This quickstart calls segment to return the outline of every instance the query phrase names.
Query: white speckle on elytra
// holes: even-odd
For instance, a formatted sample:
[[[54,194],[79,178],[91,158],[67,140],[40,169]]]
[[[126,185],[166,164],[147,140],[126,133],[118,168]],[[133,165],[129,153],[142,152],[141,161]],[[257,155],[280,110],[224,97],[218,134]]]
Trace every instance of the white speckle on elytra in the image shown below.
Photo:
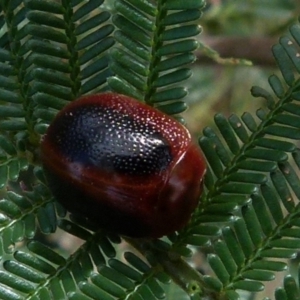
[[[125,107],[120,103],[114,103],[107,108],[104,106],[92,106],[81,107],[81,111],[68,112],[74,117],[68,121],[70,125],[62,128],[59,135],[61,148],[66,152],[66,156],[75,162],[79,160],[85,163],[90,163],[95,164],[100,167],[111,168],[130,173],[141,174],[151,174],[167,167],[173,158],[173,154],[180,153],[185,150],[190,141],[189,135],[178,126],[177,122],[165,117],[158,117],[155,111],[149,110],[138,109],[134,106]]]

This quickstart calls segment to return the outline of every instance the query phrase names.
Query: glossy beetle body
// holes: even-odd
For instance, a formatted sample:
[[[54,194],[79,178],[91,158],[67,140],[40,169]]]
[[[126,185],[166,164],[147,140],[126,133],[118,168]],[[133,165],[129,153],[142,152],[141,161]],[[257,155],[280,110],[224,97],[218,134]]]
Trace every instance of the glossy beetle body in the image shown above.
[[[133,237],[159,237],[180,229],[186,224],[197,204],[202,188],[202,180],[205,170],[205,163],[201,152],[192,142],[188,131],[174,119],[142,103],[123,95],[106,93],[82,97],[66,106],[56,117],[48,129],[43,139],[41,147],[42,162],[49,185],[55,197],[71,212],[83,215],[106,230]]]

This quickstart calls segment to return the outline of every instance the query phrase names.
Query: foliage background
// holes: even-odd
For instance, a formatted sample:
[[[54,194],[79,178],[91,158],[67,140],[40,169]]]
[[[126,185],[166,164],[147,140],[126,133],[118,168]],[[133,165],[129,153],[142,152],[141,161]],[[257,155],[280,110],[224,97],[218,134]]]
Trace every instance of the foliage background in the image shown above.
[[[288,32],[288,27],[296,23],[300,12],[300,2],[295,0],[258,1],[254,0],[237,1],[233,0],[224,1],[220,0],[210,0],[200,21],[203,31],[199,37],[201,43],[214,49],[223,58],[241,58],[251,61],[252,65],[219,61],[218,58],[208,58],[205,49],[199,49],[198,60],[193,66],[194,75],[188,83],[190,93],[188,98],[189,108],[184,114],[190,129],[195,137],[199,137],[199,129],[208,126],[215,126],[211,117],[220,111],[228,116],[232,113],[242,115],[245,111],[254,112],[260,107],[264,107],[265,103],[262,99],[254,99],[250,93],[251,87],[257,85],[269,90],[268,77],[273,74],[280,74],[271,51],[272,46],[278,42],[280,36]],[[262,299],[267,296],[274,300],[274,292],[276,288],[282,285],[282,280],[286,272],[276,274],[276,280],[266,283],[265,291],[257,294],[243,294],[244,299]],[[291,260],[290,270],[297,279],[299,259]],[[201,266],[204,262],[200,259],[196,262]]]
[[[187,120],[188,125],[194,136],[199,136],[199,129],[208,126],[214,127],[212,116],[219,112],[223,113],[228,116],[232,113],[240,115],[246,111],[255,112],[258,107],[262,107],[266,104],[260,99],[253,99],[250,90],[252,86],[258,85],[269,90],[268,77],[272,74],[279,74],[277,66],[271,51],[272,45],[276,44],[281,35],[286,34],[289,26],[296,22],[300,12],[300,3],[295,0],[258,1],[254,0],[237,1],[233,0],[224,1],[220,0],[210,0],[202,17],[200,23],[203,28],[203,32],[199,37],[201,43],[214,49],[222,58],[242,58],[251,61],[252,65],[237,64],[217,61],[213,58],[207,58],[207,52],[200,49],[198,55],[198,61],[193,66],[194,75],[188,83],[190,93],[188,98],[189,108],[184,114]],[[273,299],[274,290],[282,284],[282,279],[287,272],[277,273],[276,280],[266,284],[265,292],[250,295],[246,293],[242,296],[246,299],[261,299],[265,296]],[[293,275],[297,278],[299,259],[292,260],[290,265]],[[200,259],[196,262],[201,266],[204,262]]]
[[[255,111],[261,103],[253,100],[250,92],[251,86],[258,85],[268,89],[267,77],[278,72],[274,58],[271,52],[271,48],[278,40],[281,35],[287,32],[289,26],[296,22],[300,9],[299,1],[257,1],[253,0],[239,1],[227,1],[208,1],[208,5],[200,23],[203,28],[203,32],[199,37],[200,41],[214,48],[222,57],[247,58],[254,64],[250,67],[239,64],[221,64],[205,58],[205,54],[200,50],[198,62],[193,66],[195,75],[188,81],[191,87],[191,94],[187,101],[197,104],[187,111],[192,119],[189,123],[203,124],[208,125],[211,121],[211,116],[220,110],[227,115],[234,112],[239,115],[245,111]],[[197,105],[200,100],[202,105]]]
[[[255,99],[251,96],[250,89],[254,84],[269,90],[268,77],[272,74],[280,73],[271,54],[271,46],[276,43],[279,37],[287,32],[289,26],[298,22],[297,18],[300,14],[300,5],[298,1],[286,0],[263,1],[253,0],[238,1],[233,0],[223,1],[209,1],[199,22],[205,31],[198,37],[203,47],[197,51],[198,60],[192,67],[195,75],[184,84],[189,86],[190,94],[186,99],[190,107],[189,111],[183,113],[189,128],[196,138],[205,126],[216,128],[213,121],[213,116],[218,112],[222,112],[227,117],[233,112],[239,116],[245,111],[254,112],[259,107],[267,107],[267,101]],[[48,245],[59,253],[66,257],[77,247],[82,246],[83,241],[68,234],[68,224],[61,224],[55,234],[46,235],[41,232],[37,232],[36,239]],[[268,283],[266,291],[259,294],[244,292],[239,293],[243,299],[262,299],[265,295],[274,298],[274,289],[282,285],[282,279],[284,272],[276,273],[276,280]],[[192,259],[187,259],[193,267],[207,274],[213,274],[203,256],[204,250],[200,254],[196,252]],[[162,285],[167,292],[167,299],[189,299],[188,295],[175,284]],[[0,289],[3,299],[26,299],[21,297],[9,295],[3,292],[12,279],[5,276],[6,272],[0,271]],[[28,250],[21,240],[13,246],[7,245],[12,249],[3,254],[2,261],[9,261],[12,254],[16,255],[15,250]],[[122,243],[117,247],[118,251],[117,258],[125,262],[122,255],[123,251],[136,251],[128,243]],[[249,66],[248,62],[243,60],[222,60],[206,46],[211,46],[223,56],[228,57],[248,59],[253,62],[253,66]],[[290,271],[297,279],[298,259],[294,258],[290,263]],[[106,1],[106,5],[113,11],[113,1]],[[45,212],[41,211],[37,217],[41,221]],[[86,236],[78,229],[73,234]],[[41,174],[37,171],[34,175],[41,179]],[[6,28],[2,27],[1,35],[5,33]],[[300,292],[296,291],[294,296],[298,297]],[[31,142],[36,143],[34,135]],[[31,259],[32,268],[36,267]],[[3,211],[9,208],[2,206]],[[38,111],[42,115],[46,111]],[[51,114],[45,117],[51,119]],[[7,269],[4,263],[2,268]],[[12,184],[12,188],[18,188]],[[194,250],[199,248],[193,246]],[[50,234],[52,229],[48,229]],[[37,299],[28,297],[27,299]],[[135,244],[132,240],[131,244]],[[77,300],[76,296],[72,295]]]

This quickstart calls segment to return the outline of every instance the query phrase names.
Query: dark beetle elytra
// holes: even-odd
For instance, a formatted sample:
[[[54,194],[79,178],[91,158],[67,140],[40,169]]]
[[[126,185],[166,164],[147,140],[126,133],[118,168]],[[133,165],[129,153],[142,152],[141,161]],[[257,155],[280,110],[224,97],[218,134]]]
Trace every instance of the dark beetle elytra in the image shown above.
[[[180,229],[186,224],[197,204],[202,188],[202,179],[205,172],[205,161],[198,147],[192,143],[189,132],[177,121],[157,110],[124,95],[106,93],[86,96],[69,104],[57,115],[44,136],[41,147],[41,156],[46,176],[51,190],[58,201],[69,211],[86,217],[101,228],[131,237],[159,237]]]

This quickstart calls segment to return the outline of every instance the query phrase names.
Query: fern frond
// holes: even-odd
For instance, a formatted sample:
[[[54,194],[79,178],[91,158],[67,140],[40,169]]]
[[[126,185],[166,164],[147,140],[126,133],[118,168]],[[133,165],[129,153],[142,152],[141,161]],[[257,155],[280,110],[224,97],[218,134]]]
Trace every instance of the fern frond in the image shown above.
[[[29,166],[29,162],[27,158],[22,154],[18,157],[18,150],[21,154],[24,150],[23,145],[23,139],[19,140],[18,138],[5,133],[0,136],[0,189],[4,189],[8,186],[10,181],[16,182],[19,176],[20,172],[27,170]]]
[[[75,48],[79,53],[84,52],[79,57],[79,62],[81,69],[81,79],[83,82],[81,90],[81,95],[93,91],[102,91],[107,89],[106,84],[107,77],[108,77],[112,74],[108,67],[109,58],[106,51],[113,46],[114,40],[110,35],[114,29],[113,25],[105,23],[109,20],[110,16],[109,12],[99,10],[101,9],[94,10],[103,4],[103,0],[93,1],[93,4],[86,4],[76,10],[74,14],[73,22],[78,22],[75,32],[78,42]],[[92,8],[94,14],[87,17]]]
[[[162,299],[164,292],[158,282],[169,283],[168,276],[159,268],[156,270],[132,253],[130,252],[125,252],[124,257],[127,262],[126,264],[115,258],[116,251],[112,243],[119,244],[121,241],[118,236],[111,235],[103,236],[94,237],[96,244],[90,245],[88,253],[84,252],[84,255],[89,256],[92,263],[88,263],[85,258],[82,262],[82,268],[86,269],[90,266],[89,280],[82,281],[79,285],[81,291],[78,293],[73,292],[72,296],[75,300],[83,294],[94,299],[98,299],[106,296],[102,294],[104,291],[114,297],[120,294],[130,296],[129,299],[137,297],[147,297],[147,294],[151,293],[153,299]],[[59,226],[65,231],[82,239],[87,241],[91,239],[91,233],[85,229],[94,230],[93,224],[86,223],[85,220],[78,216],[72,216],[71,219],[77,222],[75,223],[66,220],[62,220]],[[93,266],[97,266],[98,272],[92,272]],[[99,252],[99,244],[101,247],[101,252]],[[107,298],[111,300],[116,298]],[[81,226],[76,225],[81,223]]]
[[[272,194],[272,188],[267,186],[262,188],[263,198],[260,194],[253,197],[253,204],[242,207],[241,217],[237,218],[230,226],[225,227],[222,231],[222,238],[214,243],[214,254],[209,254],[208,260],[220,282],[218,289],[226,294],[231,290],[242,289],[254,292],[261,291],[264,287],[261,281],[269,281],[275,278],[274,271],[282,271],[287,268],[287,264],[283,261],[278,261],[278,259],[288,259],[295,258],[297,251],[300,244],[298,228],[294,224],[299,219],[299,208],[294,208],[287,217],[284,216],[280,207],[280,199]],[[206,280],[212,281],[217,279],[206,277]]]
[[[0,94],[1,100],[6,102],[6,108],[2,107],[2,109],[7,109],[7,113],[4,117],[4,110],[1,119],[1,129],[7,131],[16,131],[29,130],[29,139],[34,140],[33,128],[34,122],[33,112],[35,104],[31,102],[28,96],[28,84],[25,79],[28,65],[25,61],[28,51],[24,43],[27,39],[26,33],[24,33],[23,27],[27,20],[26,21],[27,8],[20,4],[23,1],[16,1],[12,2],[8,1],[2,1],[1,4],[5,22],[3,24],[7,29],[1,38],[3,43],[0,55],[1,69],[5,72],[1,72],[2,82],[0,89]]]
[[[77,97],[88,92],[95,92],[106,89],[106,79],[111,73],[108,67],[108,61],[107,50],[115,43],[111,35],[114,26],[106,23],[110,17],[109,13],[98,8],[104,0],[89,2],[90,3],[63,1],[60,5],[56,2],[29,0],[27,6],[29,10],[27,17],[30,21],[26,28],[26,32],[33,37],[27,44],[31,51],[29,60],[34,66],[31,70],[29,76],[32,81],[31,90],[33,100],[38,104],[34,114],[39,120],[36,130],[40,133],[44,133],[46,126],[54,117],[58,110]],[[93,15],[89,14],[93,10]]]
[[[127,252],[123,255],[127,263],[123,262],[116,258],[115,244],[122,242],[118,236],[106,235],[100,232],[94,233],[88,229],[88,223],[84,228],[68,220],[61,220],[60,227],[64,230],[84,240],[84,244],[80,247],[67,259],[41,243],[37,241],[30,241],[27,245],[27,251],[18,250],[14,252],[12,257],[3,262],[4,271],[0,273],[0,280],[1,284],[0,297],[11,293],[11,299],[18,299],[27,296],[31,299],[64,299],[113,299],[125,297],[132,299],[140,297],[148,299],[163,299],[165,295],[159,282],[168,283],[166,275],[160,270],[155,270],[131,252]]]
[[[1,234],[0,243],[1,244],[0,251],[0,257],[2,258],[9,254],[11,254],[17,242],[22,242],[26,239],[29,239],[33,237],[39,228],[43,233],[48,234],[55,231],[57,222],[56,218],[55,207],[52,200],[50,201],[45,201],[45,197],[48,191],[45,187],[37,186],[33,191],[25,193],[27,195],[23,196],[15,192],[8,191],[4,197],[0,200],[1,226],[0,230]]]
[[[191,76],[191,70],[186,65],[192,63],[195,59],[193,52],[197,47],[197,40],[190,38],[200,33],[199,26],[191,22],[200,18],[200,11],[205,4],[201,1],[176,2],[164,1],[159,1],[155,4],[144,1],[121,1],[115,1],[115,8],[118,13],[114,16],[113,21],[118,28],[114,35],[119,45],[113,49],[111,68],[116,74],[109,79],[109,85],[115,91],[132,96],[158,108],[162,111],[169,114],[178,114],[186,109],[186,104],[179,100],[185,97],[187,93],[185,89],[175,85]]]
[[[203,196],[189,224],[184,230],[159,241],[136,241],[132,244],[146,257],[145,261],[128,251],[122,258],[116,257],[120,237],[99,231],[85,219],[75,216],[66,217],[66,212],[51,196],[41,169],[30,166],[36,159],[34,147],[58,111],[70,101],[84,94],[112,89],[135,97],[169,114],[179,114],[187,106],[182,100],[188,93],[179,84],[191,75],[189,66],[195,59],[194,52],[198,45],[194,37],[201,31],[197,24],[204,2],[198,0],[172,1],[114,0],[116,14],[111,21],[102,0],[85,1],[79,0],[67,1],[26,0],[0,1],[0,27],[5,29],[0,34],[0,184],[1,191],[0,210],[0,255],[3,267],[0,273],[0,299],[11,299],[163,299],[165,295],[162,284],[168,283],[171,278],[184,289],[192,300],[200,299],[202,294],[238,300],[237,290],[256,292],[264,289],[264,281],[274,280],[275,272],[287,269],[286,259],[294,258],[300,246],[300,207],[299,150],[295,140],[299,140],[300,106],[299,82],[300,64],[299,55],[300,25],[291,26],[290,33],[292,37],[283,37],[272,50],[283,77],[272,75],[269,80],[272,93],[256,86],[252,90],[252,95],[266,99],[267,108],[258,110],[255,118],[247,112],[240,117],[233,115],[227,118],[221,114],[215,116],[216,129],[205,128],[199,143],[207,159],[208,165]],[[83,240],[83,245],[66,258],[32,238],[38,230],[49,235],[58,228]],[[187,264],[180,256],[188,257],[196,247],[205,247],[209,264],[215,276],[202,275]],[[277,290],[276,297],[294,297],[298,291],[293,280],[287,276],[284,289]],[[29,186],[22,182],[23,175],[33,177]]]
[[[218,292],[234,299],[238,299],[237,289],[257,292],[264,288],[263,281],[275,279],[274,271],[284,271],[288,264],[277,259],[291,259],[295,256],[300,245],[298,227],[300,190],[299,189],[300,180],[298,175],[299,159],[299,149],[294,141],[299,139],[299,112],[298,103],[299,75],[295,77],[295,70],[299,73],[298,49],[300,38],[300,27],[296,24],[290,31],[295,41],[284,38],[272,49],[284,79],[271,75],[269,82],[274,95],[259,87],[252,88],[252,94],[267,99],[267,110],[258,109],[256,118],[247,112],[240,118],[235,115],[226,118],[220,114],[215,115],[215,122],[218,132],[210,128],[205,128],[199,142],[208,162],[208,169],[205,180],[205,191],[190,223],[183,231],[172,237],[174,251],[184,248],[187,243],[196,246],[205,246],[212,245],[208,255],[208,261],[217,278],[205,276],[204,280],[208,286]],[[207,225],[208,232],[211,226],[218,228],[223,227],[221,235],[203,234]]]
[[[0,110],[0,129],[1,133],[0,138],[0,185],[1,189],[6,189],[10,182],[17,180],[21,171],[25,171],[28,167],[29,163],[25,153],[26,147],[24,147],[25,141],[28,136],[26,132],[30,127],[29,118],[30,120],[30,112],[27,114],[24,110],[25,101],[24,92],[25,88],[21,81],[23,76],[22,58],[18,57],[20,49],[22,48],[21,43],[18,37],[20,23],[24,21],[26,10],[24,7],[20,7],[20,1],[9,3],[3,1],[0,3],[1,7],[0,18],[1,28],[8,28],[0,38],[2,44],[0,52],[0,97],[1,101]]]
[[[1,121],[0,122],[0,130],[5,131],[12,131],[25,130],[27,127],[24,119],[25,115],[23,108],[23,100],[20,94],[19,86],[17,76],[21,66],[20,61],[16,59],[17,51],[17,46],[10,51],[2,48],[0,52],[0,68],[1,72],[0,79],[0,96],[2,103],[0,110]],[[19,25],[17,24],[16,17],[13,13],[13,8],[8,7],[2,4],[3,15],[2,18],[3,27],[6,23],[9,30],[2,38],[9,39],[11,42],[16,40],[15,33],[11,27]],[[20,3],[16,3],[17,6]]]

